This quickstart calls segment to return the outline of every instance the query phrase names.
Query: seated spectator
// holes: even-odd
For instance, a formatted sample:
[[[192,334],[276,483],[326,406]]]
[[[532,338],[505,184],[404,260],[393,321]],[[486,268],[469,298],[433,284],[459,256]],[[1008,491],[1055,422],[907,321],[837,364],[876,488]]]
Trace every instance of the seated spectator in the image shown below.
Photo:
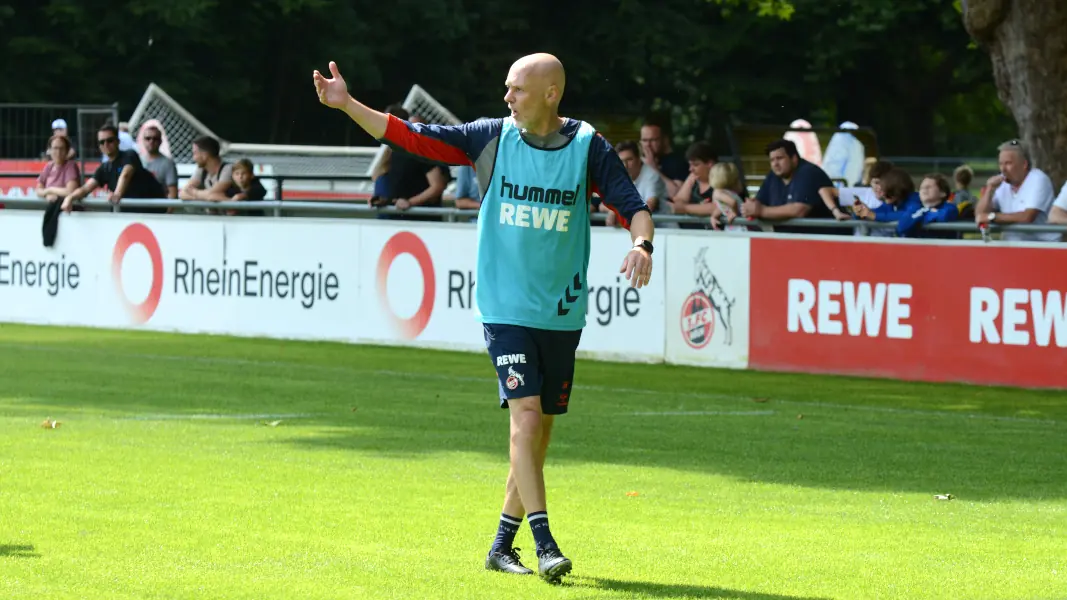
[[[51,122],[52,137],[50,137],[49,147],[44,153],[43,158],[52,160],[51,139],[55,136],[63,136],[70,140],[72,140],[69,131],[67,122],[62,118],[57,118]],[[68,146],[67,161],[72,160],[76,157],[76,152],[73,141],[68,141]]]
[[[118,124],[119,138],[119,151],[132,150],[136,149],[137,145],[129,130],[129,122],[121,122]]]
[[[922,205],[919,194],[915,192],[913,179],[904,170],[897,168],[893,168],[882,176],[881,185],[884,203],[872,210],[860,201],[855,201],[853,207],[853,216],[858,219],[882,222],[899,222],[905,215],[909,215],[921,209]]]
[[[688,174],[688,167],[684,158],[673,150],[671,135],[668,127],[664,127],[663,123],[653,120],[647,120],[640,129],[642,157],[644,163],[654,170],[666,187],[668,196],[672,198],[679,193],[681,187]]]
[[[671,206],[666,187],[658,172],[652,167],[642,161],[640,148],[636,141],[622,141],[615,146],[615,151],[639,193],[652,214],[671,214]],[[603,203],[597,202],[598,210],[607,213],[607,225],[612,226],[617,225],[617,215]],[[656,228],[678,228],[678,223],[657,223]]]
[[[980,226],[990,223],[1003,224],[1045,224],[1054,201],[1054,192],[1050,178],[1042,170],[1032,167],[1028,150],[1019,140],[1012,140],[1001,145],[998,159],[1001,174],[990,177],[975,210],[975,222]],[[1062,235],[1058,233],[1039,233],[1005,232],[1002,239],[1010,241],[1058,241]]]
[[[68,212],[73,209],[74,204],[101,186],[107,187],[110,191],[108,198],[111,203],[117,205],[125,198],[150,199],[161,199],[164,194],[163,188],[151,173],[144,169],[139,157],[135,151],[118,151],[118,130],[114,126],[106,125],[97,132],[98,144],[109,160],[101,164],[93,175],[81,186],[66,196],[61,209]],[[150,209],[140,208],[122,212],[166,213],[166,209]]]
[[[902,215],[898,223],[896,232],[899,237],[916,237],[950,239],[956,239],[960,236],[956,232],[948,231],[919,231],[928,223],[938,223],[955,222],[960,215],[957,206],[949,201],[952,191],[947,178],[940,174],[927,174],[921,181],[919,190],[920,208],[914,212]]]
[[[405,211],[413,207],[441,207],[444,191],[450,179],[450,175],[446,167],[425,161],[397,148],[391,148],[386,172],[380,174],[375,181],[375,195],[376,207],[392,204],[400,211]],[[408,111],[399,105],[388,106],[385,112],[407,121],[410,117]],[[438,216],[404,215],[400,217],[409,220],[419,220],[440,221]],[[378,218],[388,218],[394,215],[381,214]],[[420,128],[425,125],[413,125]]]
[[[869,168],[866,176],[867,186],[825,189],[820,192],[824,202],[831,211],[834,217],[839,220],[847,220],[851,218],[841,207],[851,207],[857,199],[868,208],[875,209],[883,204],[883,194],[881,180],[884,175],[894,167],[893,163],[886,161],[875,161]]]
[[[70,140],[64,135],[53,135],[49,142],[51,161],[46,165],[38,178],[36,193],[38,197],[44,198],[50,203],[61,200],[76,190],[81,184],[81,174],[76,162],[69,159],[70,154]]]
[[[711,168],[717,163],[717,157],[711,145],[706,142],[696,142],[687,149],[686,156],[690,173],[671,200],[672,205],[671,209],[674,213],[707,217],[711,215],[713,207],[711,202],[714,191],[710,179]],[[705,229],[704,224],[680,223],[681,229]]]
[[[1067,225],[1067,183],[1065,183],[1054,203],[1048,218],[1048,223],[1062,225]]]
[[[163,140],[161,131],[156,126],[147,126],[142,136],[145,149],[143,160],[145,169],[154,175],[166,191],[165,197],[169,199],[178,199],[178,177],[175,162],[160,152],[161,145]]]
[[[771,143],[766,148],[772,169],[764,179],[755,199],[746,199],[742,205],[742,217],[769,221],[784,221],[797,218],[815,218],[830,219],[834,217],[822,197],[827,188],[834,189],[833,183],[822,169],[799,157],[796,146],[793,142],[783,139]],[[846,230],[837,229],[803,228],[775,225],[774,231],[785,233],[812,233],[835,234],[850,233]]]
[[[727,231],[748,231],[747,226],[731,224],[740,216],[740,210],[743,199],[740,192],[742,187],[738,170],[734,163],[716,163],[712,168],[709,177],[714,191],[712,196],[710,222],[713,228],[717,230],[724,226]]]
[[[217,201],[221,198],[226,198],[225,193],[233,184],[232,165],[223,162],[220,156],[220,145],[217,140],[209,136],[202,136],[193,141],[193,158],[197,168],[179,194],[180,199],[188,201]],[[187,210],[187,212],[201,212],[200,210]]]
[[[232,170],[233,183],[224,193],[212,193],[208,199],[215,201],[261,201],[265,198],[267,191],[258,178],[254,174],[254,168],[252,163],[248,158],[243,158],[234,163]],[[265,211],[244,211],[230,210],[226,213],[231,216],[242,214],[253,216],[265,216]]]

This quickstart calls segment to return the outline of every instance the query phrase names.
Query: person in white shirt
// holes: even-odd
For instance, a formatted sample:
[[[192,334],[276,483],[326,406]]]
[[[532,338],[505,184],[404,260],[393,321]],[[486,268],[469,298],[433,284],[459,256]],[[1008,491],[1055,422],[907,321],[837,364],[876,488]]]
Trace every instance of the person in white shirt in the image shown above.
[[[1054,200],[1054,191],[1050,178],[1039,169],[1032,167],[1028,150],[1018,139],[999,145],[999,165],[1001,173],[989,179],[975,210],[975,221],[980,226],[988,223],[1005,224],[1045,224],[1048,220],[1048,215]],[[1002,239],[1010,241],[1058,241],[1061,235],[1057,233],[1037,233],[1005,232]]]
[[[1065,183],[1054,203],[1048,221],[1049,223],[1060,224],[1067,224],[1067,183]]]
[[[641,150],[636,141],[622,141],[615,146],[615,150],[627,171],[639,193],[652,214],[671,214],[667,187],[657,171],[646,163],[642,162]],[[599,210],[607,213],[607,226],[616,226],[616,215],[601,202]],[[678,223],[657,223],[658,228],[678,228]]]

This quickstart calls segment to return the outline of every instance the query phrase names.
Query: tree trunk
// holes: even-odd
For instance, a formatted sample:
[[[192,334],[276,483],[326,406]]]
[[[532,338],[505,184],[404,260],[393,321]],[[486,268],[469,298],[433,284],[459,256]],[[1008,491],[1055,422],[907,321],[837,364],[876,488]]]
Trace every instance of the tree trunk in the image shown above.
[[[1030,149],[1033,165],[1049,174],[1057,190],[1067,177],[1067,3],[1062,0],[963,0],[963,21],[970,35],[989,52],[1000,99],[1011,111],[1018,125],[1020,138]]]

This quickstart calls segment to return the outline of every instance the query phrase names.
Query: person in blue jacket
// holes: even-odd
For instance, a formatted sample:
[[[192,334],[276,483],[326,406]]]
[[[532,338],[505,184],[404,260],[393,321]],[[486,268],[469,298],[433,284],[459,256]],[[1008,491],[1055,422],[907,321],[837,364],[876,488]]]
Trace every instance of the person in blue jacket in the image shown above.
[[[959,218],[959,211],[957,205],[948,201],[952,191],[949,181],[946,177],[940,174],[929,174],[924,176],[920,183],[919,194],[921,205],[917,210],[905,215],[898,221],[897,234],[902,237],[913,237],[955,239],[959,237],[957,232],[949,231],[923,231],[925,224],[953,222]]]
[[[898,168],[893,168],[884,174],[881,179],[881,184],[884,203],[873,210],[857,200],[853,205],[853,216],[858,219],[882,222],[898,222],[904,217],[922,208],[919,194],[914,191],[914,183],[910,175]]]

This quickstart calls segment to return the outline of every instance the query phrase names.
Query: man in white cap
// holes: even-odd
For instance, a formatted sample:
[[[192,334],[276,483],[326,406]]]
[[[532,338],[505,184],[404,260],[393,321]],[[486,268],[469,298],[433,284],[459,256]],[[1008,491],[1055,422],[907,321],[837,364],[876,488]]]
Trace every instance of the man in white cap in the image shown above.
[[[67,122],[61,118],[57,118],[51,123],[52,135],[62,135],[70,139]],[[73,141],[69,145],[68,160],[73,159],[76,153]]]

